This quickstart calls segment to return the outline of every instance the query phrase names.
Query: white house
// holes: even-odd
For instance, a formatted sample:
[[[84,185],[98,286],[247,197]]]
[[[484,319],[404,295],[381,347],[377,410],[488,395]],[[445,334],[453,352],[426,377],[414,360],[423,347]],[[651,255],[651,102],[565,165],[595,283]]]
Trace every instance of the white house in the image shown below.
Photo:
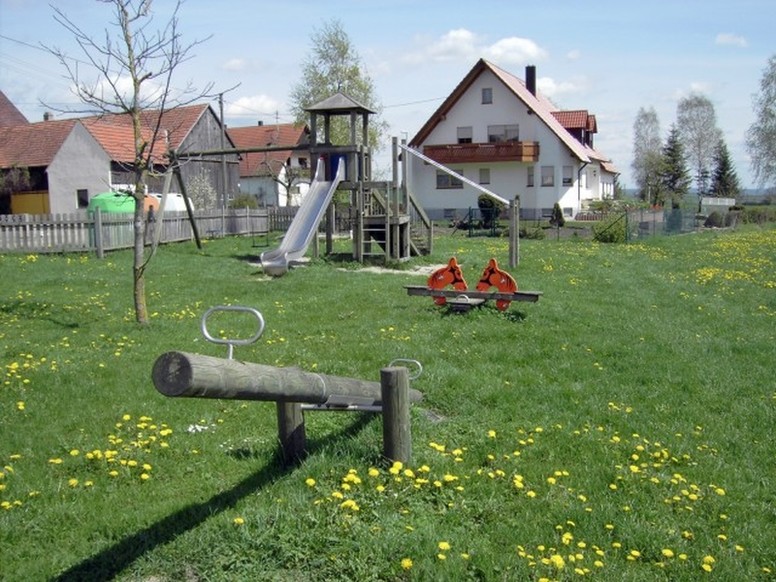
[[[254,195],[261,206],[298,206],[309,189],[310,181],[309,151],[305,149],[293,149],[308,142],[309,129],[305,126],[290,124],[281,124],[267,125],[260,124],[255,126],[229,128],[227,132],[237,148],[250,150],[241,154],[240,169],[240,193]],[[265,151],[252,151],[265,148]]]
[[[613,196],[616,170],[610,160],[594,149],[593,137],[597,130],[596,118],[585,110],[561,111],[536,90],[536,68],[527,66],[525,81],[481,58],[407,145],[413,149],[505,199],[520,197],[521,217],[529,219],[548,217],[557,201],[567,217],[573,217],[592,201]],[[470,208],[477,208],[479,190],[415,156],[408,155],[408,183],[412,191],[432,219],[464,217]]]

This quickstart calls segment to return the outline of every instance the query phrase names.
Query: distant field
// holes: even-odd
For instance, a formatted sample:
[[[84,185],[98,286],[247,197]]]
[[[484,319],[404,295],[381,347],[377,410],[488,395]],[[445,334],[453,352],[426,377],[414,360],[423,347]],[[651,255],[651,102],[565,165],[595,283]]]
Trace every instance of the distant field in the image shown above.
[[[0,392],[0,577],[4,580],[486,580],[569,580],[584,576],[614,580],[772,580],[776,571],[775,444],[776,229],[747,228],[650,239],[625,245],[603,245],[573,238],[520,241],[520,266],[512,271],[521,289],[543,292],[538,303],[514,303],[503,313],[488,305],[465,314],[451,314],[425,298],[407,296],[403,285],[426,283],[416,266],[442,264],[455,255],[472,287],[491,256],[509,271],[507,239],[451,235],[437,237],[434,255],[392,267],[394,272],[363,270],[357,264],[317,260],[276,280],[263,277],[251,239],[210,240],[200,252],[192,243],[162,247],[148,270],[149,328],[133,324],[129,252],[118,252],[101,261],[86,255],[0,255],[0,364],[5,372]],[[213,305],[248,305],[262,311],[267,330],[256,345],[236,348],[237,359],[378,381],[380,369],[396,358],[417,358],[425,371],[413,384],[425,397],[412,411],[413,461],[404,467],[381,461],[380,417],[353,413],[306,413],[310,455],[300,467],[284,469],[277,459],[275,407],[270,403],[167,399],[156,392],[149,377],[154,360],[166,350],[180,350],[222,356],[226,349],[203,341],[199,329],[201,313]],[[246,337],[253,331],[249,319],[226,314],[212,320],[218,335]]]

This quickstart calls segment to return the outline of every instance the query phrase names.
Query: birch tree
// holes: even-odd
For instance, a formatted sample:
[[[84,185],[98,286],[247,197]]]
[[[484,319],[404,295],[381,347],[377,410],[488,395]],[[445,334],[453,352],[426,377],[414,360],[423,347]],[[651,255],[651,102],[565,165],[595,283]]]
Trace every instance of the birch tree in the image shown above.
[[[713,104],[706,96],[699,94],[693,94],[680,100],[677,107],[677,128],[689,166],[693,172],[697,190],[699,197],[707,194],[715,150],[722,135],[717,125],[715,109]]]
[[[73,112],[91,114],[125,114],[131,121],[133,133],[134,159],[131,170],[133,175],[134,224],[133,297],[136,322],[146,325],[149,321],[145,291],[145,274],[150,256],[146,258],[144,199],[147,179],[155,166],[154,155],[159,155],[160,147],[166,152],[163,131],[165,113],[208,96],[213,84],[209,84],[202,90],[197,90],[190,83],[174,90],[173,77],[176,70],[193,56],[193,50],[202,40],[183,45],[178,16],[183,0],[178,0],[169,19],[155,31],[152,0],[96,0],[111,10],[113,19],[100,35],[85,31],[60,8],[54,6],[54,19],[72,35],[80,50],[79,58],[75,59],[59,48],[46,47],[49,52],[57,57],[84,108]]]
[[[305,109],[331,96],[337,92],[341,92],[377,113],[370,119],[369,144],[364,144],[377,149],[387,131],[387,124],[379,120],[379,114],[382,108],[377,99],[373,83],[349,37],[338,20],[333,20],[326,23],[312,34],[312,47],[302,66],[302,78],[293,88],[291,94],[292,111],[298,124],[308,123],[308,116]],[[335,116],[332,120],[332,142],[336,145],[343,145],[350,139],[345,120]]]
[[[641,199],[655,205],[660,199],[661,176],[660,175],[662,155],[662,141],[658,116],[653,106],[648,109],[641,107],[638,112],[634,124],[633,160],[632,167],[640,198]]]
[[[746,137],[746,146],[751,159],[751,166],[756,184],[763,186],[776,186],[776,53],[768,61],[761,80],[759,93],[753,95],[753,107],[756,119],[748,129]]]

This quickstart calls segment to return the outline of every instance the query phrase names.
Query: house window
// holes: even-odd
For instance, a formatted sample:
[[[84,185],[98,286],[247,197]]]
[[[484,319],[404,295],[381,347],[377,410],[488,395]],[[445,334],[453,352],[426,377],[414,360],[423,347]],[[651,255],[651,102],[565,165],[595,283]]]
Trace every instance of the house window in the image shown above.
[[[472,130],[472,126],[463,126],[457,128],[457,144],[467,144],[472,143],[472,137],[473,133]]]
[[[463,189],[463,183],[460,179],[440,170],[437,170],[436,181],[437,189]],[[457,169],[453,169],[453,171],[463,176],[463,170]]]
[[[529,187],[534,187],[534,176],[535,170],[534,166],[528,166],[527,171],[527,179],[526,186]]]
[[[519,125],[492,125],[488,127],[488,143],[497,143],[511,141],[519,141]]]
[[[308,164],[308,161],[306,157],[300,157],[299,160],[299,167],[302,168],[307,168]]]
[[[480,168],[479,171],[479,183],[482,184],[490,184],[490,169],[488,168]]]
[[[82,208],[87,208],[89,201],[88,189],[77,189],[77,208],[81,209]]]
[[[563,166],[563,180],[562,182],[563,186],[571,186],[573,183],[573,170],[572,166]]]
[[[541,187],[550,187],[554,186],[554,166],[541,166]]]
[[[489,88],[483,88],[482,91],[482,104],[492,104],[493,100],[492,88],[487,87]]]

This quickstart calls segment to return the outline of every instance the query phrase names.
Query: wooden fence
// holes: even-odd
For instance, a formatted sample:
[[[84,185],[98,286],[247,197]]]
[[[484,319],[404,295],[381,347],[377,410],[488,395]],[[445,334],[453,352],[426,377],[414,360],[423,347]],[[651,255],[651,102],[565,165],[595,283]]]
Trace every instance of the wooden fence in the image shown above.
[[[26,253],[77,252],[96,252],[100,257],[104,251],[134,247],[133,214],[99,212],[92,214],[81,212],[72,214],[40,215],[0,215],[0,253],[17,252]],[[194,214],[200,238],[210,238],[229,235],[264,235],[273,230],[285,230],[293,218],[296,208],[266,209],[268,208],[197,211]],[[158,234],[161,243],[193,240],[193,234],[187,213],[166,211],[160,221],[151,214],[146,224],[146,242],[150,244]]]

